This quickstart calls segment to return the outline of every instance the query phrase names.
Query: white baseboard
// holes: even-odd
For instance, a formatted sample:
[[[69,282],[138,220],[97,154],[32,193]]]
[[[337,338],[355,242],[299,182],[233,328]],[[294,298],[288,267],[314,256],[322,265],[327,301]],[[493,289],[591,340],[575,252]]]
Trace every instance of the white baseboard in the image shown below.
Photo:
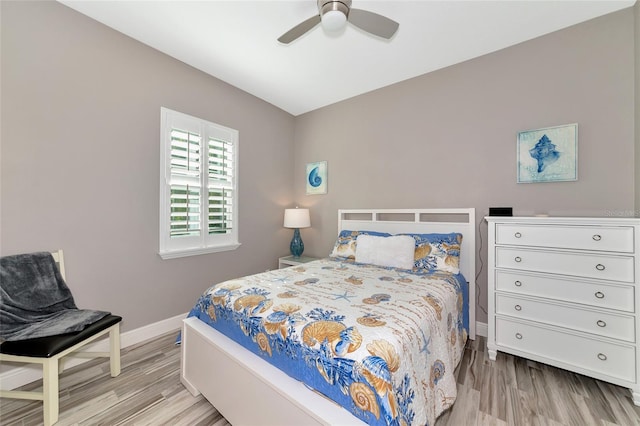
[[[476,335],[482,336],[483,337],[487,337],[488,335],[488,327],[487,323],[477,322],[476,323]]]
[[[132,345],[143,342],[150,339],[172,331],[181,329],[183,320],[187,317],[188,313],[184,313],[176,316],[129,331],[121,335],[121,346],[125,348]]]
[[[182,325],[182,320],[187,317],[187,312],[158,322],[129,331],[121,333],[121,348],[125,348],[159,336],[166,333],[179,330]],[[14,367],[0,373],[0,388],[6,390],[11,390],[37,380],[42,379],[42,370],[40,366],[32,365],[26,365],[19,367]],[[109,352],[108,340],[104,339],[85,347],[89,351],[100,351]],[[89,361],[89,359],[71,358],[64,365],[65,369]]]

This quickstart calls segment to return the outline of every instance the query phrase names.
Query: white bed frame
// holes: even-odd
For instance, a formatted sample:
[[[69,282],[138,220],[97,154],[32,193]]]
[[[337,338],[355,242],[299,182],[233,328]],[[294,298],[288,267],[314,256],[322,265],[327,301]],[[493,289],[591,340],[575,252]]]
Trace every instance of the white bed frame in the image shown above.
[[[362,421],[332,401],[302,384],[198,319],[193,317],[183,320],[182,343],[181,382],[195,396],[202,393],[233,426],[252,425],[365,425]],[[476,300],[475,267],[475,209],[470,208],[454,209],[428,209],[338,210],[338,230],[368,230],[393,233],[441,233],[458,232],[463,234],[460,269],[469,283],[469,337],[475,340],[475,304]]]

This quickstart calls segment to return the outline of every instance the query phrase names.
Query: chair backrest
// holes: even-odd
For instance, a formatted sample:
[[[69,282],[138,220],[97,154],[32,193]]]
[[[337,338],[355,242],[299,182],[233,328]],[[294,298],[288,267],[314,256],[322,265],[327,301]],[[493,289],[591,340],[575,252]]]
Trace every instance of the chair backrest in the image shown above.
[[[63,250],[59,250],[51,253],[55,261],[62,276],[62,278],[66,280],[64,263]]]

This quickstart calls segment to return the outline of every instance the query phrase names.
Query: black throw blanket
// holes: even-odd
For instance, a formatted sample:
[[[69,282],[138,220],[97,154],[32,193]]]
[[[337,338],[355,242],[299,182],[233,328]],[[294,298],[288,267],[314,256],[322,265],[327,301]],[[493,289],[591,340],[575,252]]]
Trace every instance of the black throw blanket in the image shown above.
[[[106,316],[109,312],[77,309],[72,295],[61,275],[51,254],[47,252],[24,254],[0,257],[0,341],[11,341],[56,335],[78,331]]]

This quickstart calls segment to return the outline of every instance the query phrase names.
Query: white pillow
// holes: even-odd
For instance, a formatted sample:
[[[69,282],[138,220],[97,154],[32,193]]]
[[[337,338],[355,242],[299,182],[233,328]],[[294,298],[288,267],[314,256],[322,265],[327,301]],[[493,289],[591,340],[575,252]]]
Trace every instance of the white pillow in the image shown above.
[[[358,235],[356,243],[356,251],[355,258],[356,262],[391,267],[406,269],[412,269],[414,264],[415,239],[409,236],[393,236],[385,237],[366,235]]]

